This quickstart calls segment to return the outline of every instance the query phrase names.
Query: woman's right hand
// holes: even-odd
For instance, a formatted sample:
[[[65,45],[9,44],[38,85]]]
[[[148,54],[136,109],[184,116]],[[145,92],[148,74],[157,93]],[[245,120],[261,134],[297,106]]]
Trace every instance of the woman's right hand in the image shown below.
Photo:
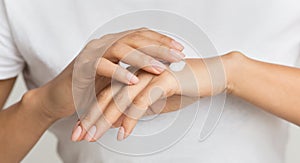
[[[171,38],[151,30],[144,28],[132,30],[114,34],[109,34],[97,39],[90,41],[75,59],[54,79],[45,85],[32,91],[38,98],[44,113],[51,118],[56,120],[74,114],[75,110],[73,95],[72,85],[74,81],[76,82],[86,84],[81,87],[77,87],[85,91],[86,85],[95,84],[96,92],[99,92],[109,84],[110,84],[112,78],[125,84],[136,84],[139,80],[134,74],[119,65],[120,61],[153,74],[160,74],[167,68],[159,60],[170,62],[177,62],[184,58],[184,55],[181,51],[183,50],[183,46]],[[96,74],[91,78],[85,78],[85,72],[88,72],[93,68]],[[77,73],[77,78],[73,75]],[[88,67],[91,69],[85,69]]]

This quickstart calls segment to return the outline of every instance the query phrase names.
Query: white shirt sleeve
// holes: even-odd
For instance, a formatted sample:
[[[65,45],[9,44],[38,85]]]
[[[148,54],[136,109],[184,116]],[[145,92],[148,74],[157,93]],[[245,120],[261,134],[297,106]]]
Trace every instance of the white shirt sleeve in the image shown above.
[[[0,80],[7,79],[17,76],[23,70],[24,66],[25,63],[16,46],[13,39],[10,28],[5,7],[3,0],[0,0]]]

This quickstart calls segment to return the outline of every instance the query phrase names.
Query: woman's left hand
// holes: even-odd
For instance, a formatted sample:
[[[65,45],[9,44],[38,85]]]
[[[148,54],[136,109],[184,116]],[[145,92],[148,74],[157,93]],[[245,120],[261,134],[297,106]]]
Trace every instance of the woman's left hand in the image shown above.
[[[141,70],[137,71],[136,74],[139,78],[140,82],[134,85],[125,85],[118,82],[114,82],[109,86],[102,90],[98,98],[99,108],[91,110],[81,118],[80,124],[76,125],[82,125],[85,131],[85,136],[80,138],[89,141],[95,141],[98,139],[111,127],[120,126],[118,136],[118,140],[122,140],[128,136],[133,130],[138,120],[145,115],[152,114],[158,114],[177,110],[191,103],[200,97],[204,97],[219,93],[225,90],[226,86],[226,83],[222,82],[216,87],[215,83],[212,83],[210,74],[207,65],[214,69],[221,59],[216,57],[217,58],[201,59],[189,59],[185,60],[185,65],[183,69],[179,71],[172,71],[169,67],[166,71],[159,75],[151,74]],[[182,98],[184,97],[191,97],[189,98]]]

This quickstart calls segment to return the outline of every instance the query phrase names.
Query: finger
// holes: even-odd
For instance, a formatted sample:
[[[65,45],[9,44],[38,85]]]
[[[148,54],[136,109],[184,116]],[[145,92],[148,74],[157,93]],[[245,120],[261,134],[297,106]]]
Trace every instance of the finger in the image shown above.
[[[98,94],[108,86],[112,84],[112,82],[111,78],[106,77],[102,76],[99,76],[95,77],[95,93]]]
[[[94,104],[87,113],[83,116],[82,116],[80,125],[81,127],[81,133],[79,137],[78,135],[77,141],[83,140],[87,135],[91,135],[92,133],[91,128],[95,122],[102,114],[104,109],[109,103],[115,94],[117,94],[120,89],[125,85],[119,82],[115,81],[110,85],[109,85],[104,89],[97,95],[97,104]]]
[[[179,110],[199,100],[201,98],[197,97],[193,97],[177,95],[172,95],[174,96],[171,96],[166,99],[162,99],[157,101],[153,104],[151,105],[147,111],[150,110],[148,115],[157,114],[159,114],[171,112]]]
[[[123,128],[120,128],[119,132],[123,132],[120,130],[124,130],[124,134],[123,139],[121,137],[117,137],[122,139],[119,140],[122,140],[128,137],[136,125],[138,121],[146,112],[149,107],[150,106],[158,100],[166,95],[171,89],[168,83],[163,80],[156,80],[158,81],[152,83],[145,88],[134,100],[132,104],[127,111],[126,117],[124,119],[122,125]]]
[[[151,73],[155,74],[159,74],[163,72],[166,68],[166,67],[164,64],[150,56],[138,50],[133,48],[128,45],[121,43],[116,43],[113,49],[110,49],[110,53],[118,59],[118,60],[128,64],[137,68],[139,68]]]
[[[149,30],[149,29],[145,27],[141,27],[141,28],[132,29],[125,31],[114,33],[108,34],[104,36],[110,35],[114,35],[115,37],[116,35],[124,37],[124,36],[137,32],[142,31]]]
[[[106,108],[102,116],[96,121],[95,125],[97,129],[96,133],[93,137],[92,141],[99,139],[106,132],[120,117],[130,105],[135,97],[149,84],[153,77],[154,76],[147,73],[144,73],[139,76],[142,80],[137,84],[135,85],[123,87],[114,97]]]
[[[73,128],[71,139],[71,140],[75,142],[79,141],[80,134],[82,133],[82,127],[80,125],[80,121],[79,119]]]
[[[178,42],[171,38],[165,35],[158,32],[152,31],[154,30],[145,29],[141,29],[141,35],[145,36],[146,37],[150,38],[154,40],[157,40],[167,46],[173,47],[174,48],[180,51],[182,51],[184,48],[184,46]]]
[[[138,83],[139,79],[132,73],[126,69],[117,64],[114,63],[104,58],[100,58],[96,69],[97,75],[102,76],[108,77],[126,84],[134,84]]]
[[[119,118],[111,127],[112,128],[117,128],[121,126],[122,122],[125,117],[125,116],[123,113]]]
[[[144,116],[150,115],[157,114],[163,113],[162,112],[166,106],[167,100],[166,98],[162,99],[161,99],[157,101],[147,108],[149,109],[146,110],[146,114],[145,112]]]
[[[185,48],[184,47],[183,45],[172,38],[170,37],[155,31],[151,30],[148,28],[142,27],[144,28],[140,28],[126,31],[118,33],[115,34],[120,35],[124,37],[125,37],[132,34],[135,34],[144,36],[150,39],[156,40],[160,42],[166,46],[175,48],[176,49],[180,51],[181,51]]]
[[[93,126],[97,120],[102,115],[103,111],[107,106],[112,99],[124,86],[125,85],[117,81],[113,80],[111,84],[105,87],[101,92],[97,94],[97,103],[94,107],[90,109],[90,111],[85,114],[82,119],[81,125],[84,130],[83,130],[81,135],[80,136],[79,140],[83,140],[84,139],[88,141],[90,141],[92,138],[93,132],[95,132],[95,127]],[[136,71],[133,67],[129,67],[128,70],[133,73]]]
[[[148,38],[141,35],[136,34],[132,36],[125,39],[123,42],[134,48],[139,50],[150,56],[169,62],[178,62],[184,58],[185,56],[182,52],[176,49],[172,48],[172,46],[165,45],[165,44],[154,39]]]

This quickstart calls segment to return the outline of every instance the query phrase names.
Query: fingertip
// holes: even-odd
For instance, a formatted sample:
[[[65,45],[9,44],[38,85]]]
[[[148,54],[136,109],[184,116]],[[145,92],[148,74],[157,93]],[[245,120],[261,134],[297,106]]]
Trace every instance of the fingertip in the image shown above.
[[[80,136],[82,132],[82,127],[81,126],[77,126],[73,132],[71,138],[72,141],[75,142],[79,141]]]
[[[125,137],[125,131],[124,127],[121,126],[118,131],[117,140],[120,141],[124,140],[125,139],[124,135]]]
[[[182,51],[184,48],[184,46],[180,43],[174,40],[172,40],[172,43],[171,43],[173,47],[177,49],[178,50]]]
[[[125,132],[124,135],[124,139],[123,137],[124,140],[128,138],[130,136],[131,132]]]
[[[124,140],[130,136],[134,129],[136,125],[137,121],[137,120],[130,118],[125,118],[123,122],[123,125],[122,125],[124,129],[124,133],[123,140]]]
[[[139,82],[139,78],[133,74],[129,72],[128,74],[127,72],[126,78],[127,76],[127,80],[129,81],[129,84],[137,84]]]
[[[152,60],[151,63],[151,65],[154,71],[154,73],[159,74],[165,71],[167,67],[162,63],[161,62],[156,60]]]
[[[91,142],[92,142],[97,130],[96,126],[93,126],[93,128],[92,126],[86,134],[84,138],[86,141]]]
[[[86,128],[84,124],[84,122],[80,122],[79,126],[81,126],[82,130],[80,135],[77,141],[81,141],[84,140],[85,137],[87,133],[87,130],[90,128]]]

